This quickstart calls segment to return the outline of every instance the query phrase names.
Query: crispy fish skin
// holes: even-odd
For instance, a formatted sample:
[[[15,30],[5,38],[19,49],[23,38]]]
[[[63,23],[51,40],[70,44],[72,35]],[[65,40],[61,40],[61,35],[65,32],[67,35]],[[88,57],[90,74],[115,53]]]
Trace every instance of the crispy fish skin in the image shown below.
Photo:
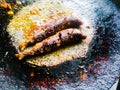
[[[43,26],[40,27],[38,31],[37,29],[37,33],[31,38],[32,39],[26,42],[21,43],[19,47],[21,51],[22,50],[23,50],[28,46],[32,44],[34,44],[43,40],[48,37],[53,35],[59,31],[64,29],[71,28],[79,28],[80,25],[82,25],[82,21],[78,18],[70,16],[66,16],[66,17],[59,18],[59,19],[48,22]]]
[[[38,54],[39,55],[45,53],[46,53],[55,49],[66,44],[71,43],[77,42],[81,40],[86,38],[87,36],[81,33],[82,32],[78,29],[70,28],[71,29],[66,29],[58,32],[54,35],[50,37],[49,37],[41,42],[35,43],[37,44],[28,49],[24,50],[24,51],[17,54],[16,53],[16,58],[17,56],[19,60],[22,60],[24,57],[29,56],[33,56]]]

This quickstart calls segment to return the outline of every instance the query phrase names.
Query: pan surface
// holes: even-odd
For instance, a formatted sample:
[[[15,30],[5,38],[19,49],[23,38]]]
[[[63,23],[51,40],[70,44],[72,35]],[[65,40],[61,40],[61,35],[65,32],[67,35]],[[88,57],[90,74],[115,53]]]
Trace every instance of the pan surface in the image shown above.
[[[33,82],[31,77],[28,81],[27,75],[21,72],[22,71],[21,69],[26,70],[19,66],[20,62],[16,62],[13,60],[9,61],[8,58],[12,58],[6,55],[9,55],[9,51],[5,51],[9,49],[7,49],[7,45],[0,45],[1,46],[5,46],[0,48],[1,57],[0,64],[0,88],[4,89],[2,90],[8,90],[6,89],[13,90],[21,89],[26,90],[31,88],[34,89],[48,89],[67,90],[72,90],[76,89],[81,90],[109,90],[109,89],[113,84],[114,83],[116,78],[119,77],[120,71],[120,42],[120,24],[119,26],[120,21],[119,19],[120,14],[120,10],[116,8],[116,7],[111,1],[107,0],[102,0],[98,1],[94,0],[81,0],[83,1],[77,0],[72,0],[73,3],[75,3],[79,10],[85,10],[82,12],[81,13],[89,18],[93,24],[93,27],[99,26],[100,27],[98,32],[102,34],[101,35],[103,38],[103,43],[104,41],[105,45],[110,46],[105,52],[103,48],[103,55],[100,53],[97,54],[97,60],[99,60],[99,65],[98,63],[96,67],[95,61],[93,67],[94,68],[98,68],[96,72],[96,69],[94,69],[89,75],[87,79],[83,81],[78,78],[80,78],[79,74],[79,70],[78,69],[78,74],[76,70],[79,67],[73,68],[76,66],[71,66],[73,71],[67,72],[66,73],[66,74],[70,73],[71,74],[70,77],[68,76],[70,75],[66,76],[72,79],[68,80],[68,79],[62,82],[60,82],[53,84],[54,83],[50,84],[49,83],[53,82],[48,79],[47,83],[45,83],[44,82],[46,81],[38,81],[41,82],[39,83]],[[12,65],[15,65],[13,64],[17,64],[16,67],[17,67],[16,70],[13,70]],[[4,40],[0,42],[0,44],[4,44],[2,43],[5,42],[5,40]],[[48,87],[45,85],[44,84],[49,84]],[[101,33],[101,30],[105,32]],[[12,50],[14,48],[8,48]],[[49,88],[49,85],[52,86],[52,89],[50,86]],[[105,54],[104,53],[108,53],[107,55]],[[19,78],[22,77],[22,80]],[[7,61],[5,58],[7,57]],[[87,70],[88,72],[90,71],[88,70]],[[77,75],[75,74],[76,72],[77,74]],[[2,52],[4,51],[5,53]]]

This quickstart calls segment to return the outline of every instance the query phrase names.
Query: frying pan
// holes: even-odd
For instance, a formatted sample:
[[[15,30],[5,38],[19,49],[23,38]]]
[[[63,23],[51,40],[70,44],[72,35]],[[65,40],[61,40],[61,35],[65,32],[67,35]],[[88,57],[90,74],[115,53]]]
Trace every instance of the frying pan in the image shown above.
[[[41,78],[44,78],[44,76],[48,78],[48,82],[50,82],[51,76],[52,78],[55,77],[55,80],[57,78],[65,78],[66,80],[65,81],[68,81],[69,83],[66,83],[66,82],[62,82],[62,86],[59,85],[56,85],[54,88],[54,89],[86,89],[86,85],[88,90],[94,89],[97,90],[99,88],[99,90],[101,90],[101,89],[107,89],[110,88],[112,84],[114,83],[114,80],[117,75],[119,74],[119,71],[118,71],[119,69],[116,68],[120,68],[118,67],[119,66],[119,54],[118,54],[118,57],[116,58],[113,55],[116,55],[116,53],[119,53],[119,45],[118,45],[119,40],[116,40],[116,37],[118,38],[118,36],[115,34],[115,32],[118,32],[119,33],[119,29],[116,22],[116,24],[114,20],[117,18],[117,15],[119,16],[119,14],[115,7],[110,1],[106,2],[105,1],[97,1],[96,2],[93,0],[93,1],[88,1],[89,3],[87,3],[87,1],[86,0],[83,1],[87,4],[88,4],[88,7],[90,7],[89,4],[92,5],[91,3],[94,3],[94,7],[91,7],[91,8],[95,8],[95,5],[97,8],[96,8],[96,12],[98,16],[95,18],[95,25],[96,25],[100,27],[97,33],[99,34],[99,40],[103,40],[103,44],[108,46],[109,45],[110,47],[106,49],[101,48],[100,47],[94,47],[95,48],[95,51],[93,51],[92,55],[90,55],[90,57],[88,59],[85,59],[83,58],[84,64],[85,66],[83,66],[87,68],[87,64],[90,63],[94,64],[94,61],[96,58],[97,60],[101,60],[101,58],[98,58],[100,56],[102,57],[102,60],[103,60],[103,55],[104,57],[109,57],[109,58],[112,58],[110,60],[105,63],[103,61],[100,61],[100,65],[103,68],[100,70],[101,73],[94,74],[95,72],[93,72],[94,71],[94,68],[99,67],[99,65],[95,65],[92,67],[93,68],[93,70],[88,70],[89,76],[90,76],[90,78],[88,78],[86,81],[79,81],[79,78],[78,78],[80,74],[80,72],[83,68],[79,67],[80,62],[79,62],[79,59],[76,59],[74,62],[67,62],[59,66],[57,68],[55,66],[54,69],[51,69],[49,67],[50,71],[48,70],[48,68],[45,67],[42,67],[42,68],[36,67],[36,68],[32,68],[31,65],[28,65],[26,63],[22,63],[17,60],[16,59],[15,57],[11,57],[11,55],[17,51],[14,50],[14,47],[11,46],[11,43],[9,43],[9,38],[7,38],[7,33],[6,32],[3,32],[3,30],[5,31],[5,29],[3,28],[3,26],[6,27],[6,23],[4,23],[4,22],[9,22],[5,15],[5,17],[3,15],[4,19],[2,18],[3,22],[1,23],[1,25],[3,29],[0,36],[1,36],[2,40],[4,40],[4,41],[1,41],[2,44],[0,45],[2,48],[1,49],[2,52],[1,52],[1,64],[2,66],[1,67],[4,68],[6,72],[5,72],[5,75],[7,73],[8,76],[10,75],[11,76],[13,75],[14,77],[16,77],[17,79],[19,79],[25,82],[26,85],[28,85],[29,82],[31,82],[30,84],[33,83],[32,80],[34,81],[35,80],[35,81],[40,79],[42,82],[45,82],[44,80],[42,81]],[[35,72],[36,74],[34,78],[30,76],[31,72]],[[111,72],[106,72],[107,70],[110,70],[113,71],[116,75],[113,74],[111,74]],[[61,71],[62,69],[65,69],[65,71],[57,74],[55,73]],[[104,10],[109,9],[111,10],[111,12],[104,12]],[[54,73],[50,73],[50,75],[46,75],[46,72],[54,72]],[[110,77],[109,78],[113,78],[108,81],[107,83],[106,78]],[[106,6],[105,9],[102,7],[102,4],[105,4]],[[18,88],[26,88],[23,85],[22,87],[18,87]],[[100,3],[100,6],[97,6],[97,3]],[[12,74],[10,73],[10,70],[14,70],[12,71]],[[34,87],[34,85],[30,86],[35,89]],[[14,81],[16,81],[16,79],[12,78]],[[19,84],[23,84],[21,82],[18,82]],[[114,6],[114,8],[111,8],[111,6]],[[108,65],[109,68],[105,68]],[[93,85],[92,86],[90,82],[92,82]],[[5,86],[2,86],[2,88],[5,88]],[[38,72],[42,72],[42,76],[41,73],[38,73]],[[116,13],[113,12],[114,9]],[[115,52],[114,50],[118,51],[118,52]],[[115,61],[113,60],[114,58],[116,59]],[[102,82],[100,84],[98,84],[99,82]],[[103,69],[105,72],[102,72]],[[77,2],[79,4],[80,1]],[[116,45],[112,47],[112,45]],[[50,88],[50,87],[46,87],[46,88]],[[113,67],[110,69],[111,66]],[[102,8],[102,9],[99,9],[99,8]],[[91,60],[88,60],[88,59],[91,59]],[[7,80],[8,80],[8,77],[7,77]],[[86,61],[88,60],[89,62]],[[106,15],[107,13],[108,15]],[[8,51],[7,53],[6,51]],[[7,73],[9,71],[9,73]],[[110,73],[111,75],[109,75]],[[95,78],[97,78],[96,80]],[[88,83],[90,83],[89,85]],[[97,83],[98,85],[96,85]],[[115,48],[112,48],[115,47]],[[107,53],[110,52],[110,53]],[[17,68],[17,69],[14,69]],[[48,86],[49,86],[49,83]],[[11,89],[12,87],[10,88]],[[116,62],[117,61],[117,63]]]

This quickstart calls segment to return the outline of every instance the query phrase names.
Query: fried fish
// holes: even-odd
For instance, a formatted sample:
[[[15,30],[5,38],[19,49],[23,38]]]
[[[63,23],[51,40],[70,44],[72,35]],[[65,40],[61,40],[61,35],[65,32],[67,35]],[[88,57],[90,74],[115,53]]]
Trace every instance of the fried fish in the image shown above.
[[[21,60],[27,56],[31,56],[38,55],[49,52],[61,46],[65,45],[69,43],[73,43],[76,42],[81,41],[81,40],[86,38],[86,35],[82,34],[80,30],[79,29],[71,28],[70,29],[66,29],[58,32],[54,35],[50,37],[49,37],[41,42],[39,42],[33,46],[28,49],[24,50],[24,51],[17,54],[16,53],[16,58],[17,56],[19,60]]]

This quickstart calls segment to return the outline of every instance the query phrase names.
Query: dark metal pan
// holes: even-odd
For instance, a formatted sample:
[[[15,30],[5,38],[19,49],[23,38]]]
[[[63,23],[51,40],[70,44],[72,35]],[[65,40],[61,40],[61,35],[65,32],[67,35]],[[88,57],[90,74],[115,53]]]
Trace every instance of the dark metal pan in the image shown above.
[[[79,78],[82,72],[83,76],[84,75],[82,71],[85,71],[88,75],[89,76],[93,78],[91,80],[91,78],[87,80],[87,82],[83,82],[83,86],[80,84],[82,84],[81,80],[79,84],[82,86],[73,87],[75,86],[71,87],[71,89],[75,88],[77,89],[81,89],[81,88],[85,89],[84,86],[88,82],[89,83],[91,82],[88,80],[98,81],[98,80],[105,81],[105,80],[107,77],[105,78],[101,76],[105,76],[104,75],[104,73],[97,73],[96,68],[103,65],[104,67],[105,63],[102,62],[112,56],[110,55],[112,54],[108,52],[112,52],[113,54],[111,55],[116,55],[114,51],[113,53],[111,49],[113,44],[116,47],[114,48],[119,47],[117,44],[119,40],[115,42],[114,43],[115,33],[120,31],[116,31],[116,27],[119,27],[114,24],[116,24],[114,20],[115,14],[110,8],[111,12],[109,15],[105,15],[104,11],[100,11],[102,10],[98,8],[94,9],[96,10],[97,16],[95,22],[95,27],[99,27],[97,32],[96,33],[97,37],[95,40],[96,43],[92,46],[93,51],[91,51],[91,55],[89,52],[87,58],[81,58],[81,62],[80,63],[80,58],[70,62],[69,61],[55,67],[49,67],[43,66],[45,67],[40,67],[29,64],[25,62],[18,61],[18,59],[12,55],[17,52],[16,51],[12,45],[9,38],[8,39],[8,34],[5,30],[7,25],[9,22],[8,16],[6,14],[2,15],[1,21],[0,23],[2,30],[1,32],[0,30],[0,35],[1,39],[0,44],[1,49],[0,47],[1,53],[0,51],[1,57],[0,55],[1,61],[0,63],[3,68],[4,68],[8,65],[14,74],[11,74],[15,77],[24,81],[27,86],[29,82],[31,82],[30,84],[39,81],[37,80],[41,81],[39,84],[43,82],[48,82],[51,84],[45,85],[41,85],[40,84],[41,88],[47,86],[46,88],[52,88],[50,86],[52,86],[52,80],[57,83],[58,81],[58,79],[60,79],[64,78],[65,79],[60,81],[62,81],[74,82],[79,82]],[[107,83],[104,84],[103,87],[99,87],[101,84],[98,86],[96,84],[100,82],[96,82],[95,87],[95,88],[98,87],[97,89],[106,89],[110,88],[110,86],[115,82],[109,82],[108,86],[104,87],[104,85],[107,85]],[[112,66],[111,63],[112,65],[114,61],[109,60],[111,61],[107,61],[108,65]],[[62,88],[63,89],[68,88],[67,86],[64,88],[63,88],[59,86],[58,87],[54,87],[54,89],[58,89]],[[97,7],[101,7],[104,1],[100,1],[100,6]],[[88,67],[91,63],[93,65],[92,68],[88,68]],[[95,64],[97,61],[101,63],[102,64]],[[107,8],[110,7],[111,7],[109,3]],[[89,2],[91,6],[93,2]],[[92,87],[88,85],[87,87],[92,88]],[[96,2],[93,0],[95,2],[94,4],[98,3],[96,0]],[[104,68],[100,70],[107,70]],[[108,75],[106,74],[110,72],[106,72],[105,75]],[[95,79],[97,77],[98,78],[97,80]],[[102,9],[103,10],[104,10],[103,6]],[[118,65],[117,67],[120,65],[118,64],[116,65]],[[112,79],[109,81],[113,81]],[[89,5],[87,2],[88,6],[90,6]],[[115,75],[112,76],[116,77]],[[83,1],[86,2],[88,1]],[[97,44],[98,46],[95,45]],[[87,68],[87,73],[86,71]],[[47,81],[46,79],[47,77]]]

